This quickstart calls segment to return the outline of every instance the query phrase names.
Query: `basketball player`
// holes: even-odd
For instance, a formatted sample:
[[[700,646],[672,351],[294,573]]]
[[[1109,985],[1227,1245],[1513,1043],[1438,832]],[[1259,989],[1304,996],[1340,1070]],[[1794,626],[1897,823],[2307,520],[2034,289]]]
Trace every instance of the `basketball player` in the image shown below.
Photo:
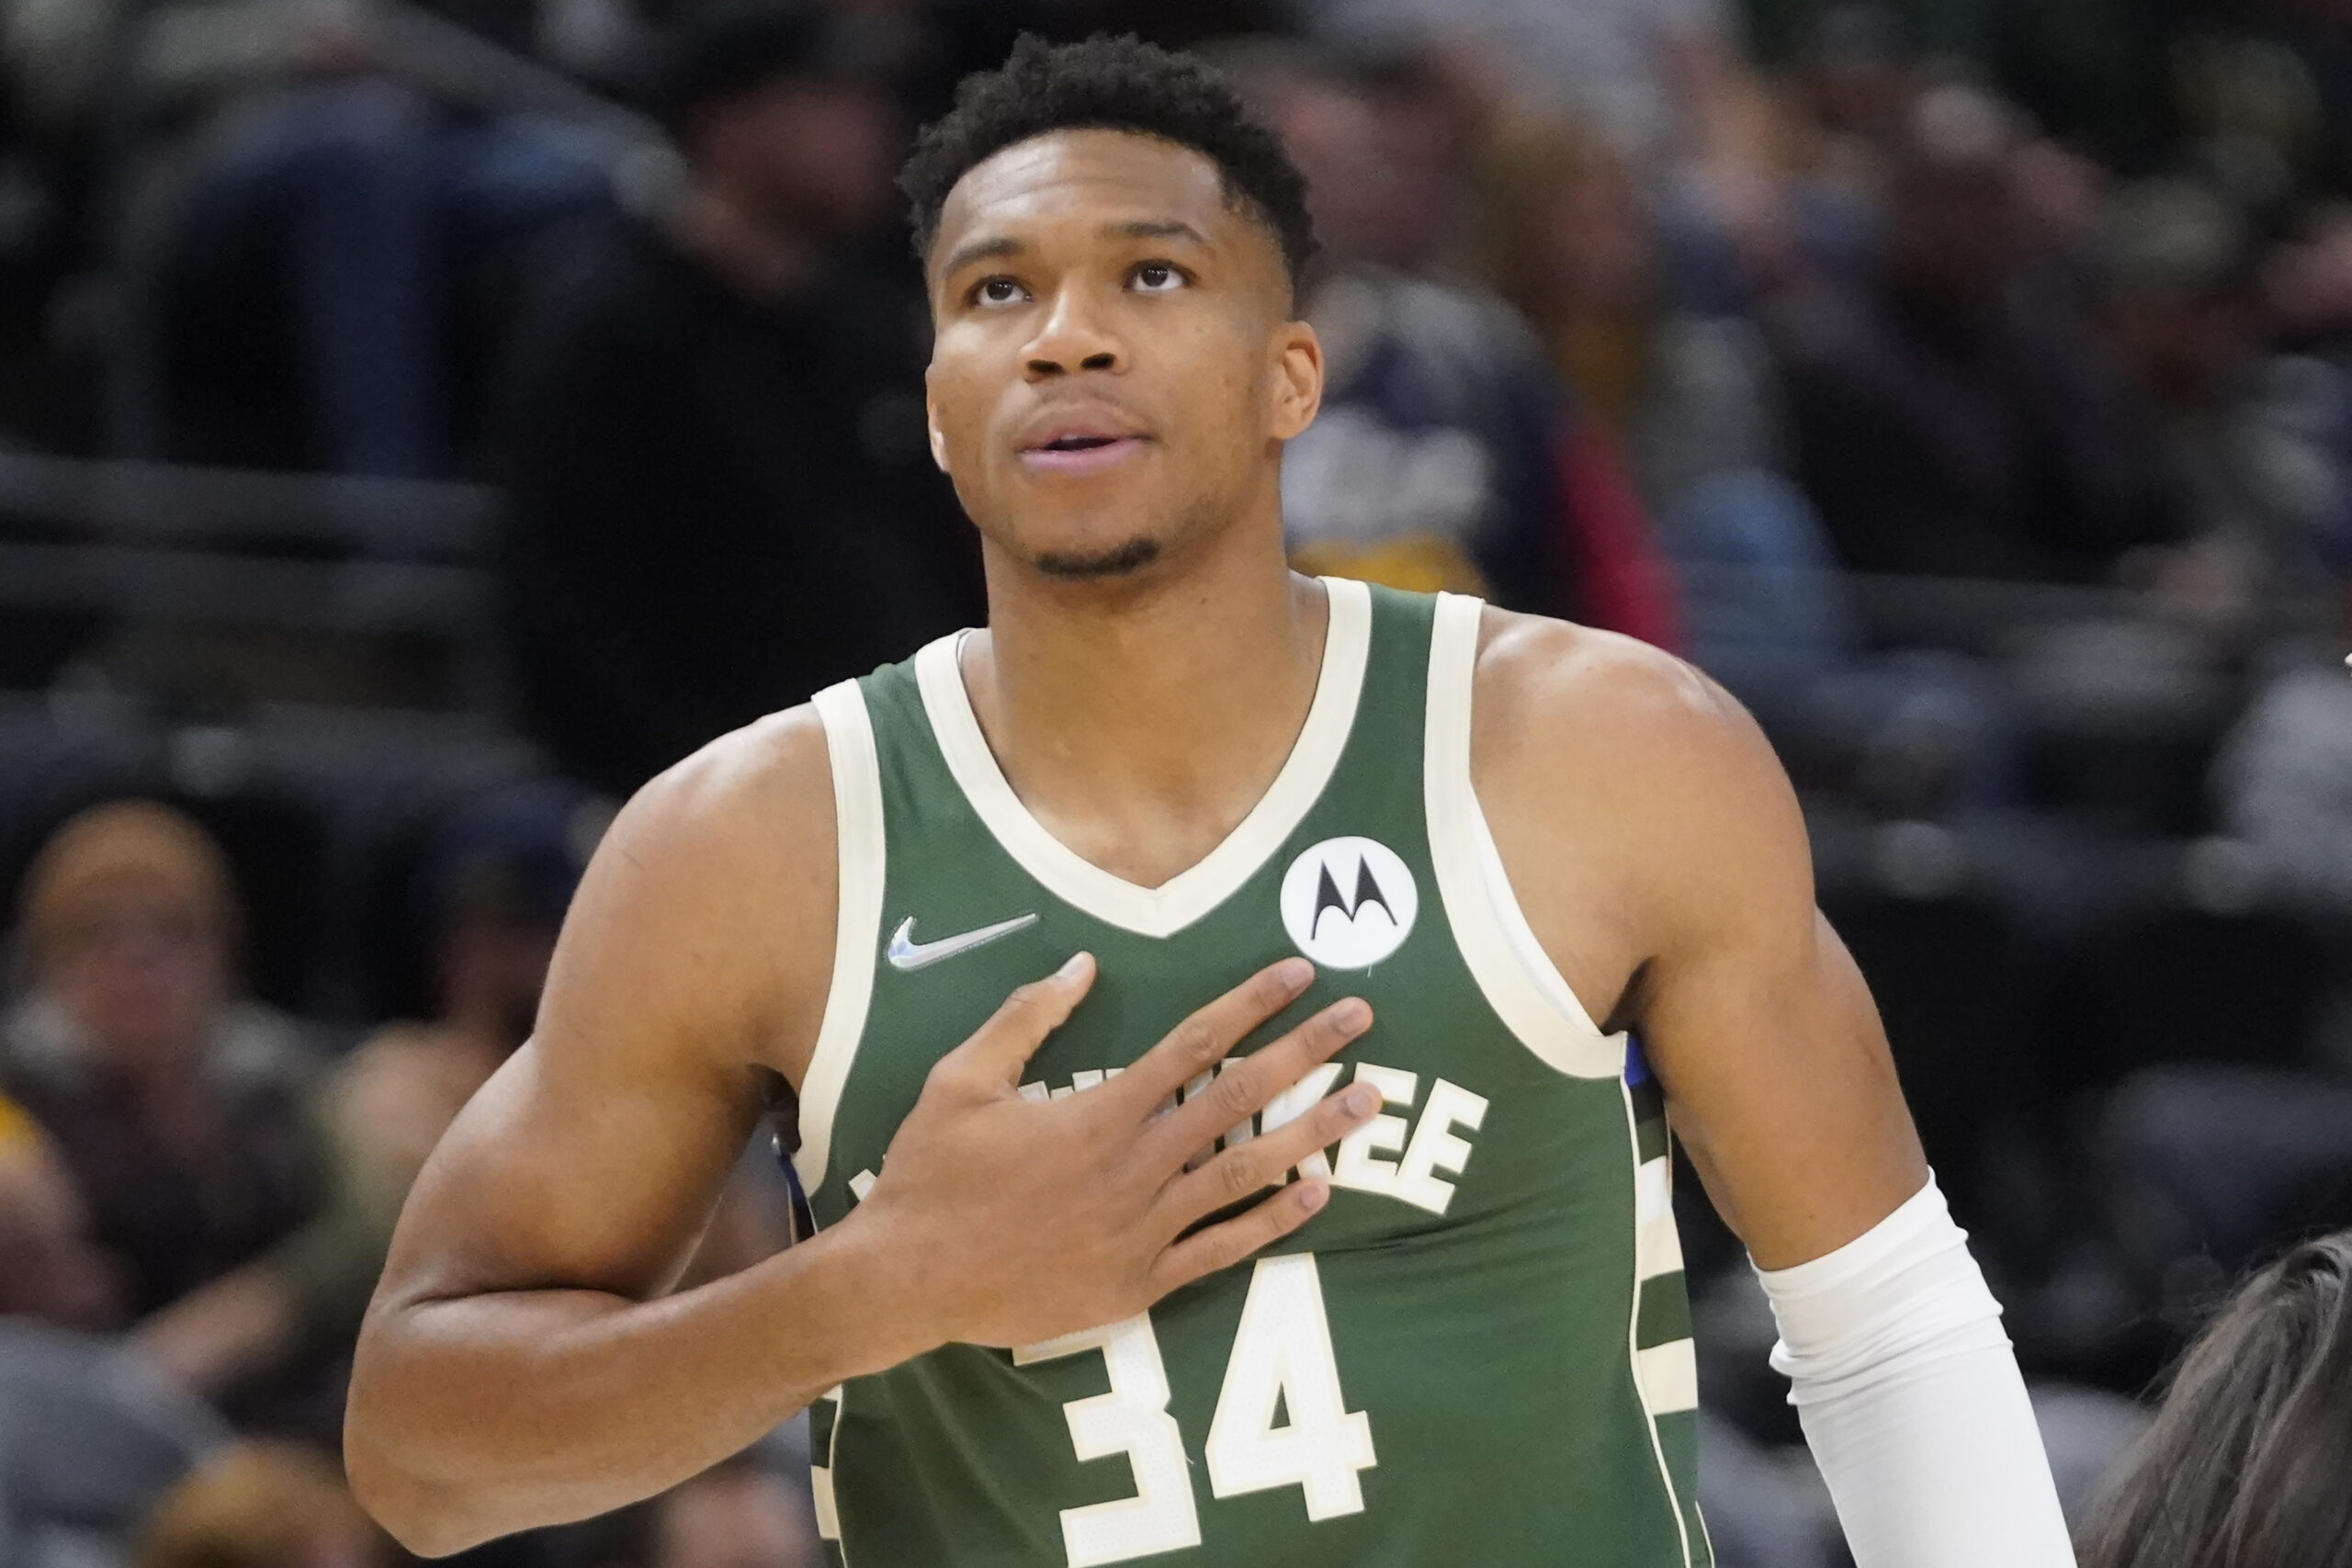
[[[991,624],[710,746],[630,804],[587,875],[558,955],[537,1033],[456,1123],[412,1196],[356,1364],[346,1452],[359,1496],[402,1540],[428,1554],[628,1503],[692,1475],[809,1407],[820,1527],[850,1568],[1080,1568],[1130,1562],[1293,1568],[1687,1568],[1711,1560],[1694,1497],[1696,1388],[1668,1184],[1668,1122],[1763,1274],[1802,1416],[1861,1567],[2037,1568],[2072,1562],[2039,1440],[1996,1307],[1924,1164],[1863,983],[1814,907],[1800,813],[1764,739],[1725,696],[1667,656],[1570,626],[1287,572],[1278,484],[1282,446],[1315,416],[1322,364],[1293,295],[1311,244],[1301,182],[1271,136],[1200,66],[1127,41],[1022,49],[927,134],[907,173],[936,324],[928,389],[934,449],[986,541]],[[737,1277],[666,1294],[756,1117],[796,1097],[799,1168],[821,1231]]]

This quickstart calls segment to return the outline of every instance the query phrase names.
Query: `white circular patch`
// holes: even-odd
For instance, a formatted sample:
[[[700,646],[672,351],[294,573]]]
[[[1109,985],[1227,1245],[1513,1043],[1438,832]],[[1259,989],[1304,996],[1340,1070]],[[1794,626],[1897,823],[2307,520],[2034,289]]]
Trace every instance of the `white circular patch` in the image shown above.
[[[1411,873],[1399,856],[1385,845],[1366,838],[1350,836],[1328,840],[1304,852],[1286,871],[1279,896],[1283,925],[1302,953],[1318,964],[1345,971],[1370,967],[1396,951],[1412,930],[1418,911],[1418,890]]]

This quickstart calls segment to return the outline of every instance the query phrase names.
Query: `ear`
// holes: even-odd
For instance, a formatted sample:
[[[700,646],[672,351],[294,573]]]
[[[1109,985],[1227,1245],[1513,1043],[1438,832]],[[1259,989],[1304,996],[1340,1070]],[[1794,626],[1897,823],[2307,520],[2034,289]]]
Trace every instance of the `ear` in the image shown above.
[[[1269,411],[1271,436],[1287,442],[1309,427],[1318,412],[1324,386],[1324,361],[1319,341],[1312,326],[1302,321],[1284,321],[1278,329],[1273,342]]]

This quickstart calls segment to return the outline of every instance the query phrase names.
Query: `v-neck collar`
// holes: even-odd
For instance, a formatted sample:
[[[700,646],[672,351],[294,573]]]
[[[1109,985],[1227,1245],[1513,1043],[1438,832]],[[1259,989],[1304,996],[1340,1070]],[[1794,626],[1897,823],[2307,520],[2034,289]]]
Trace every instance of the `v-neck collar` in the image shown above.
[[[1277,778],[1238,826],[1200,861],[1155,888],[1133,884],[1087,861],[1051,834],[1017,797],[988,744],[963,681],[959,659],[961,633],[937,639],[918,652],[914,665],[924,709],[951,773],[989,831],[1018,864],[1057,897],[1105,923],[1148,937],[1164,938],[1185,929],[1231,897],[1288,838],[1322,793],[1340,760],[1357,712],[1370,646],[1371,594],[1363,582],[1325,577],[1329,620],[1321,666],[1307,716]]]

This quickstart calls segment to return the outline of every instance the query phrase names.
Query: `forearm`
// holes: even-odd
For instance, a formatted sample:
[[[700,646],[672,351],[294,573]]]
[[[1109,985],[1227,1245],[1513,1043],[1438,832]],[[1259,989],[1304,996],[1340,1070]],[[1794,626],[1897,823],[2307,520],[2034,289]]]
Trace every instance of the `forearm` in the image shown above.
[[[2038,1429],[1995,1303],[1933,1183],[1858,1241],[1810,1264],[1761,1275],[1782,1334],[1772,1364],[1793,1380],[1792,1395],[1859,1568],[2059,1568],[2074,1562]]]
[[[845,1379],[882,1371],[930,1348],[930,1337],[854,1224],[798,1245],[749,1270],[646,1303],[593,1291],[509,1292],[402,1303],[379,1302],[359,1343],[345,1427],[346,1465],[356,1494],[373,1515],[413,1550],[438,1556],[514,1531],[590,1517],[656,1494],[742,1449]]]

